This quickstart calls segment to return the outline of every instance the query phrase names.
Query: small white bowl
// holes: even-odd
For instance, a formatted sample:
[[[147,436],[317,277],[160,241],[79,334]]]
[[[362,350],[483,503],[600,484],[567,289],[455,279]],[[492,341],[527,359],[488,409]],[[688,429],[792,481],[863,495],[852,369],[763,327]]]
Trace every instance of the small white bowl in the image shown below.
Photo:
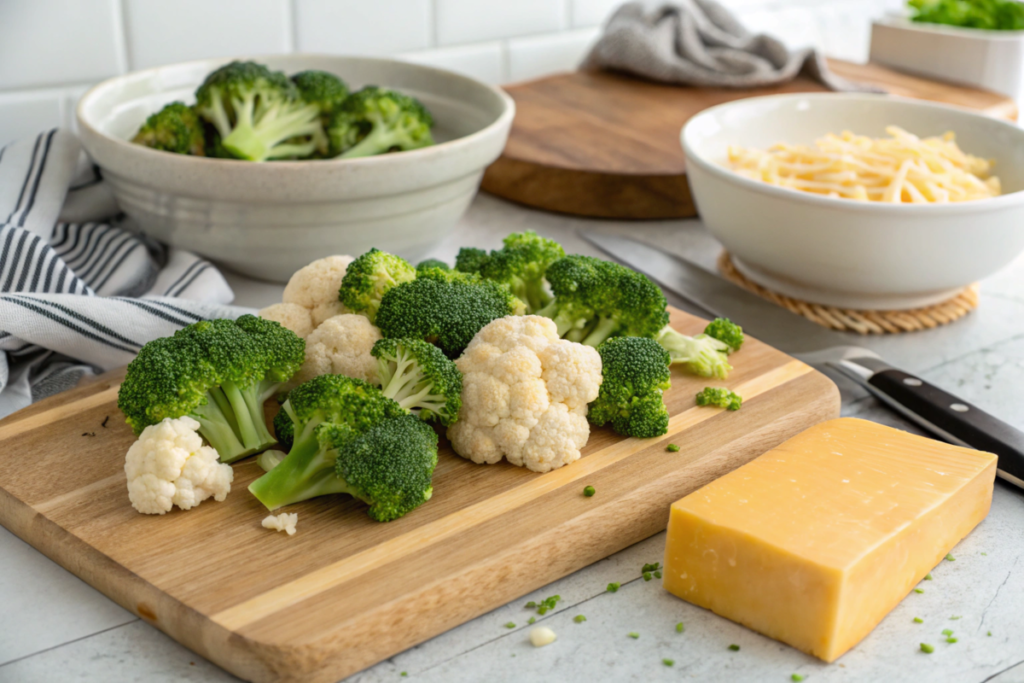
[[[966,286],[1001,269],[1024,250],[1024,146],[1024,128],[963,109],[883,95],[825,93],[781,95],[745,99],[713,107],[692,118],[682,130],[682,143],[687,160],[687,173],[699,213],[709,230],[731,253],[738,268],[750,279],[776,292],[810,302],[856,309],[893,310],[925,306],[950,298]],[[1004,194],[996,198],[958,203],[925,205],[871,203],[817,195],[778,187],[737,175],[726,166],[729,145],[764,148],[778,142],[809,144],[826,133],[847,131],[880,138],[891,124],[923,137],[953,131],[963,151],[996,161],[994,171],[1001,181]]]
[[[208,73],[230,60],[212,59],[150,69],[107,80],[90,90],[78,104],[77,117],[83,146],[102,171],[123,210],[147,233],[166,242],[194,251],[256,278],[283,282],[307,263],[330,254],[359,254],[374,246],[416,261],[448,234],[475,195],[484,169],[502,153],[514,115],[514,101],[498,89],[451,72],[393,60],[320,55],[276,55],[250,58],[289,74],[312,68],[336,73],[354,89],[370,84],[396,89],[420,99],[434,116],[436,145],[424,149],[349,160],[279,161],[260,163],[179,155],[153,150],[128,142],[146,117],[172,100],[194,101],[194,91]]]

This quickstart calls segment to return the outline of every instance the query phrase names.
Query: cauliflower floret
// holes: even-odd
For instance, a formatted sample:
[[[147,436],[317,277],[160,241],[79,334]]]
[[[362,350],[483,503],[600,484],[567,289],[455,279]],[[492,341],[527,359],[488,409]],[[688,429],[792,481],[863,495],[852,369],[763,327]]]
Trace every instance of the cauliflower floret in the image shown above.
[[[282,299],[283,303],[297,304],[310,311],[313,329],[319,326],[326,320],[337,315],[348,313],[348,309],[339,301],[339,289],[347,267],[355,259],[346,255],[334,255],[315,261],[295,272],[285,288]]]
[[[278,303],[265,308],[259,311],[258,316],[264,319],[277,322],[300,337],[305,338],[314,330],[311,313],[309,309],[294,303]]]
[[[296,534],[296,530],[298,513],[281,513],[277,515],[270,515],[262,520],[262,526],[265,528],[285,532],[290,536]]]
[[[512,464],[540,472],[546,472],[577,460],[588,439],[587,404],[597,398],[602,378],[601,356],[593,348],[559,338],[553,320],[538,316],[510,316],[492,321],[478,332],[456,363],[463,375],[463,401],[458,420],[448,428],[447,434],[456,453],[477,463],[493,464],[504,457]]]
[[[147,514],[163,514],[170,511],[173,505],[187,511],[212,496],[218,501],[223,501],[229,493],[234,474],[231,465],[218,463],[218,454],[212,447],[204,446],[198,432],[199,422],[190,417],[184,416],[175,419],[166,418],[159,423],[146,427],[126,455],[125,468],[130,502],[139,512]]]
[[[377,361],[371,354],[372,347],[382,336],[380,332],[365,316],[354,314],[344,314],[330,318],[314,330],[306,339],[305,361],[300,369],[292,379],[289,385],[296,386],[322,374],[338,374],[378,384]]]

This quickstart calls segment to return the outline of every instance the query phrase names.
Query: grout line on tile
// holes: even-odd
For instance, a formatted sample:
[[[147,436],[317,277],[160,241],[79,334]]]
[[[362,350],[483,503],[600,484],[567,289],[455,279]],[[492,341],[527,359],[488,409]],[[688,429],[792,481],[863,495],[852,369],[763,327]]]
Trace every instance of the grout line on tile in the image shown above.
[[[428,47],[433,48],[438,46],[438,4],[439,0],[428,0],[428,16],[429,38],[429,43]]]
[[[296,0],[286,0],[287,6],[287,10],[285,14],[285,20],[288,25],[286,28],[286,53],[293,53],[298,51],[299,42],[298,37],[298,9]]]
[[[7,661],[0,664],[0,670],[7,666],[68,645],[91,638],[98,635],[123,627],[142,620],[138,617],[133,616],[133,618],[127,621],[95,632],[87,635],[72,639],[68,641]]]
[[[501,57],[502,71],[500,84],[511,82],[511,59],[510,40],[506,38],[501,40],[499,45],[501,53]]]
[[[133,61],[130,53],[128,35],[128,20],[130,11],[127,7],[127,0],[115,0],[117,5],[117,9],[114,14],[114,28],[116,45],[115,46],[120,68],[120,73],[124,74],[131,70]]]

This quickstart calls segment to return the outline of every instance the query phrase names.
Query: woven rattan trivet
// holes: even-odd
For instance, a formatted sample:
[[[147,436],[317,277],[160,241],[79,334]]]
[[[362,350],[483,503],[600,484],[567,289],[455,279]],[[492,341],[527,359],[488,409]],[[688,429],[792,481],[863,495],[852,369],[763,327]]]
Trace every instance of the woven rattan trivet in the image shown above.
[[[977,307],[979,290],[977,284],[970,285],[959,294],[944,302],[921,308],[895,311],[854,310],[805,302],[769,290],[750,280],[735,267],[728,252],[723,251],[718,260],[718,268],[725,278],[766,299],[823,326],[840,331],[850,331],[865,334],[877,334],[898,333],[928,329],[950,323],[962,317]]]

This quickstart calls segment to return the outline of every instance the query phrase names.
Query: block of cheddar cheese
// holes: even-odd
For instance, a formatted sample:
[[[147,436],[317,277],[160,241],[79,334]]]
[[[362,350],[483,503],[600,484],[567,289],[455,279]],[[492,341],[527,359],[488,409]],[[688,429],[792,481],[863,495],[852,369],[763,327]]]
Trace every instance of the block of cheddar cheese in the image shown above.
[[[676,502],[671,510],[665,559],[664,587],[674,595],[831,663],[866,636],[990,510],[996,466],[996,456],[943,443],[859,419],[840,418],[814,426],[758,458]]]

